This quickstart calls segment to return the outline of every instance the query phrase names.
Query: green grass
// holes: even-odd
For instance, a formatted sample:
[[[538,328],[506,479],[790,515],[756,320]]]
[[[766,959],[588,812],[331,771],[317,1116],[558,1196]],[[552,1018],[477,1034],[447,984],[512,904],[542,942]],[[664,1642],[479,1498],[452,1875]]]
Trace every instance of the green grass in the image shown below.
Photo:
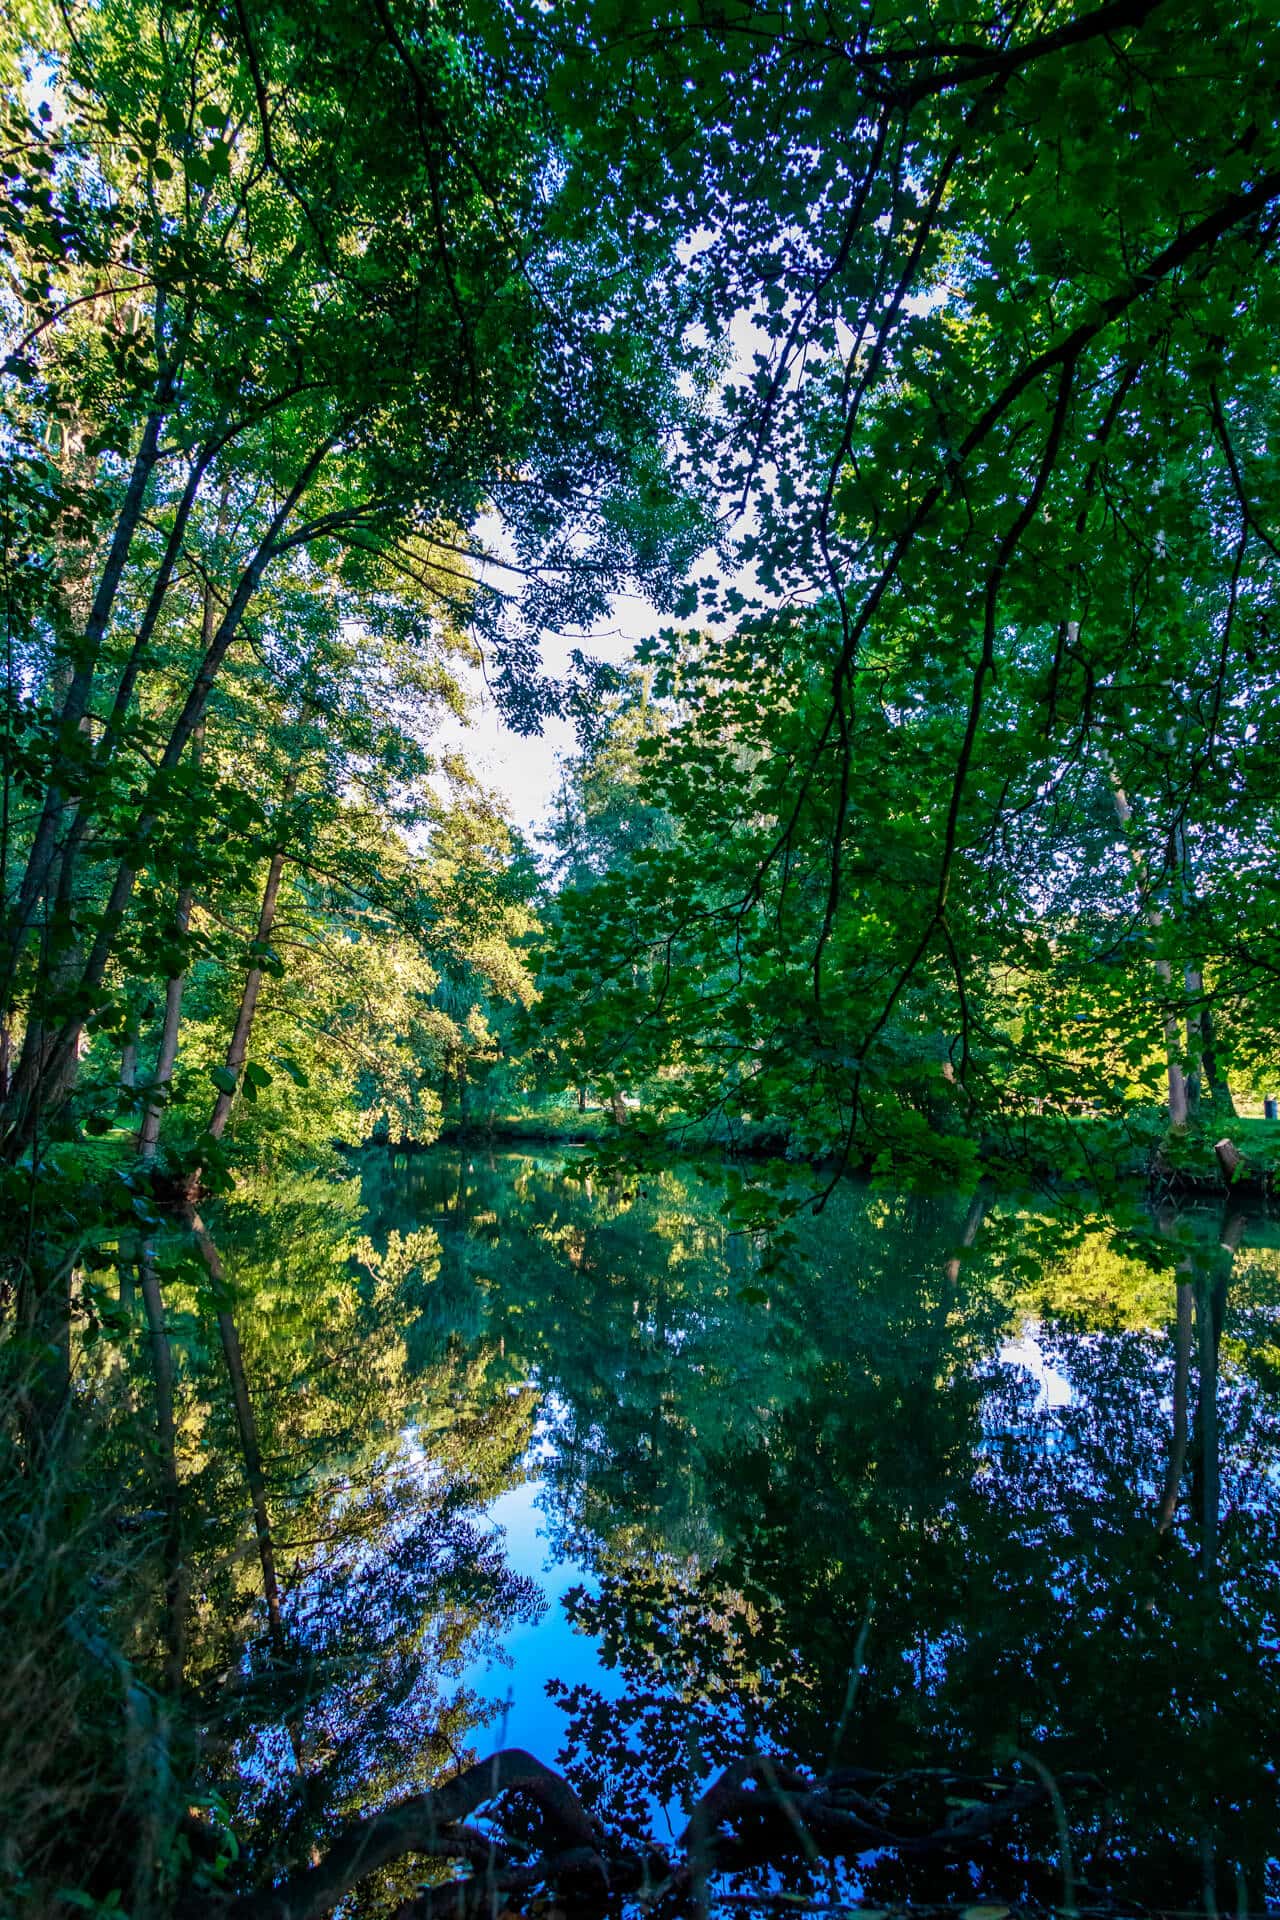
[[[116,1168],[126,1164],[135,1156],[137,1129],[133,1124],[113,1127],[107,1134],[57,1142],[49,1151],[64,1175],[86,1181],[96,1181],[105,1177]]]
[[[1222,1186],[1222,1176],[1214,1151],[1215,1142],[1225,1137],[1235,1142],[1243,1159],[1238,1179],[1256,1182],[1280,1172],[1280,1124],[1257,1117],[1226,1118],[1212,1113],[1193,1123],[1182,1140],[1170,1137],[1162,1110],[1155,1106],[1130,1107],[1121,1120],[1092,1115],[1054,1116],[1028,1122],[1023,1139],[1013,1142],[1015,1158],[1023,1154],[1070,1179],[1100,1177],[1129,1182],[1145,1180],[1157,1153],[1194,1183]],[[597,1141],[617,1137],[611,1111],[595,1103],[581,1111],[572,1099],[474,1116],[466,1130],[503,1140],[537,1142]],[[673,1153],[721,1150],[741,1155],[786,1154],[786,1130],[780,1123],[758,1121],[728,1129],[720,1121],[683,1123],[673,1118],[665,1131]],[[990,1158],[997,1166],[1004,1156],[999,1143],[992,1140]]]
[[[460,1127],[456,1117],[446,1124],[445,1133],[456,1132],[491,1134],[496,1138],[534,1141],[595,1139],[605,1137],[613,1131],[612,1117],[603,1109],[578,1110],[576,1104],[493,1114],[478,1113],[468,1117],[465,1127]]]

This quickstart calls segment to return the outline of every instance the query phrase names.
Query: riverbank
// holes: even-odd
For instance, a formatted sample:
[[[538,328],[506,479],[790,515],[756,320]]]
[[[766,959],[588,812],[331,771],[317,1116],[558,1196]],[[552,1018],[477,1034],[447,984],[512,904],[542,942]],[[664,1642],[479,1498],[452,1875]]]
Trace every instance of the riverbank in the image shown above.
[[[1270,1205],[1280,1201],[1280,1123],[1250,1116],[1198,1122],[1179,1137],[1170,1132],[1159,1109],[1131,1109],[1121,1120],[1086,1116],[1027,1116],[1014,1131],[986,1134],[977,1144],[974,1167],[1000,1187],[1017,1186],[1030,1178],[1038,1184],[1085,1184],[1101,1192],[1141,1192],[1206,1200],[1236,1197]],[[638,1125],[619,1127],[609,1108],[547,1103],[545,1107],[487,1115],[464,1124],[446,1123],[435,1141],[369,1141],[367,1145],[397,1155],[417,1155],[440,1145],[510,1148],[618,1148],[654,1161],[714,1155],[732,1161],[806,1163],[785,1125],[767,1120],[734,1126],[683,1119],[656,1130]],[[78,1182],[107,1179],[133,1162],[134,1130],[119,1126],[103,1137],[67,1143],[57,1151],[65,1174]],[[902,1185],[917,1185],[925,1155],[915,1142],[910,1157],[876,1141],[849,1159],[846,1170]],[[949,1159],[961,1143],[957,1134],[935,1137]],[[1235,1155],[1234,1173],[1229,1179],[1222,1163]],[[835,1160],[809,1163],[830,1171]]]
[[[1169,1130],[1160,1109],[1132,1109],[1120,1120],[1086,1116],[1030,1116],[1013,1132],[985,1134],[978,1146],[978,1162],[987,1173],[1001,1182],[1029,1175],[1042,1180],[1086,1181],[1093,1186],[1156,1189],[1171,1195],[1224,1196],[1230,1193],[1271,1201],[1280,1195],[1280,1123],[1257,1117],[1214,1117],[1196,1122],[1179,1136]],[[578,1147],[620,1144],[626,1134],[606,1108],[548,1107],[493,1115],[465,1125],[454,1122],[441,1130],[441,1142]],[[711,1152],[742,1160],[803,1160],[784,1124],[763,1121],[733,1127],[683,1119],[644,1137],[644,1153],[698,1154]],[[893,1150],[874,1143],[849,1161],[849,1171],[906,1174]]]

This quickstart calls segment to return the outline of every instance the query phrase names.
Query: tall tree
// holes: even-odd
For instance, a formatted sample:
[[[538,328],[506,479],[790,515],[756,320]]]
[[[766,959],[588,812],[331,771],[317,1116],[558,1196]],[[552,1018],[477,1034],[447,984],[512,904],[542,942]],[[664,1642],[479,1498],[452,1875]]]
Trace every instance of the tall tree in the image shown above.
[[[1245,928],[1273,917],[1265,871],[1276,820],[1273,618],[1276,551],[1273,360],[1280,156],[1266,99],[1276,26],[1264,8],[1176,4],[1054,5],[1033,23],[1003,8],[958,32],[931,8],[682,10],[616,35],[582,11],[599,47],[601,203],[621,225],[674,200],[689,227],[683,266],[709,326],[744,343],[721,397],[690,434],[736,521],[737,576],[707,576],[685,601],[708,632],[656,642],[657,690],[691,714],[664,744],[650,797],[681,823],[680,841],[619,898],[597,893],[565,953],[566,969],[609,984],[595,1055],[628,1053],[633,1075],[676,1070],[697,1106],[781,1107],[814,1152],[913,1151],[947,1113],[1013,1134],[1028,1112],[1083,1102],[1118,1112],[1126,1078],[1155,1073],[1180,1096],[1188,1075],[1225,1066],[1204,1013],[1228,1036],[1245,1006],[1271,1044],[1270,976]],[[606,112],[611,88],[646,107],[624,127]],[[1132,810],[1122,824],[1110,803],[1111,769]],[[1109,842],[1099,859],[1100,798],[1110,810]]]

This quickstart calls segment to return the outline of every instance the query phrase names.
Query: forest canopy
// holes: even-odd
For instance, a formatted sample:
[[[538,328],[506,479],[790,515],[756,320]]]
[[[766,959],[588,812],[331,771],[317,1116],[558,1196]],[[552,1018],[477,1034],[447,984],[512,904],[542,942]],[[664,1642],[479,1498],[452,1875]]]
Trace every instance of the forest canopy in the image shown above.
[[[1252,1098],[1276,1074],[1273,921],[1275,662],[1276,121],[1265,76],[1274,29],[1260,11],[1159,6],[1049,9],[1034,24],[1008,16],[970,40],[937,8],[816,17],[745,10],[671,32],[651,85],[678,83],[683,138],[651,164],[653,204],[680,206],[698,246],[684,272],[708,313],[750,315],[749,343],[690,438],[715,484],[732,563],[690,581],[682,608],[695,625],[666,631],[641,653],[667,726],[634,748],[637,788],[672,830],[561,906],[570,926],[552,1001],[570,1022],[585,978],[594,982],[585,1036],[597,1069],[662,1081],[674,1106],[746,1125],[779,1118],[806,1154],[929,1159],[941,1128],[1017,1158],[1031,1121],[1070,1109],[1114,1117],[1161,1102],[1179,1130],[1204,1098],[1229,1116],[1233,1073]]]

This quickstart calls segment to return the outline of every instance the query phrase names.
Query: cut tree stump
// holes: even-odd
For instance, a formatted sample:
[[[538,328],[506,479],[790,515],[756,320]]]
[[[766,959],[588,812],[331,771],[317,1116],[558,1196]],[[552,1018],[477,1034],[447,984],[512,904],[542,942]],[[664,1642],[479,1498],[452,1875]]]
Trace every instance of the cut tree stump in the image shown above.
[[[1241,1161],[1241,1155],[1234,1142],[1226,1136],[1215,1143],[1214,1153],[1227,1184],[1231,1184],[1234,1180]]]

